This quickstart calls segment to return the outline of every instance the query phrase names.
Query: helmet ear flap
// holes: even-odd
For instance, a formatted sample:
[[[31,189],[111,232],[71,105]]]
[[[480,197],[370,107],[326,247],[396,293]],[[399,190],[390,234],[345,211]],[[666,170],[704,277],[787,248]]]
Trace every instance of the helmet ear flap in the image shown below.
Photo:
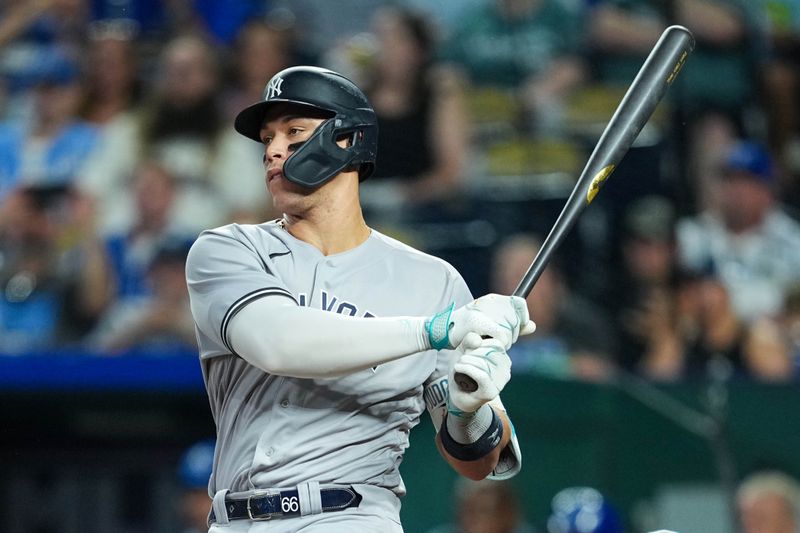
[[[364,153],[363,148],[367,142],[367,136],[364,129],[355,129],[354,131],[337,136],[337,143],[342,140],[347,140],[346,149],[350,149],[358,153]],[[349,166],[346,170],[350,170],[357,171],[359,175],[359,181],[363,181],[373,174],[376,165],[370,161],[364,161],[362,157],[357,157],[358,160]]]
[[[374,173],[375,167],[375,163],[370,162],[366,162],[361,164],[358,170],[359,176],[359,181],[364,181]]]

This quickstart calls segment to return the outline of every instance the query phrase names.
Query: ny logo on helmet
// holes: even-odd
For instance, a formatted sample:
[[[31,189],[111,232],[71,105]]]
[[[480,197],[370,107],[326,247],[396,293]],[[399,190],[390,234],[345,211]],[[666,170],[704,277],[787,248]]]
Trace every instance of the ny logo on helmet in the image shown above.
[[[270,81],[266,89],[266,99],[272,99],[281,94],[281,87],[284,80],[280,77],[273,77]]]

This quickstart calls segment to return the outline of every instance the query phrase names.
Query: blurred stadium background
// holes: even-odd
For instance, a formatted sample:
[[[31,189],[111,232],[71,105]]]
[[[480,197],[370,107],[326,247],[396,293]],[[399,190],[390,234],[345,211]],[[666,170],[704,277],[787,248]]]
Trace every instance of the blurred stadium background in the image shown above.
[[[797,222],[800,205],[800,3],[794,0],[186,0],[7,0],[0,3],[0,519],[8,533],[186,532],[185,496],[198,483],[185,472],[188,448],[214,435],[186,306],[181,266],[188,245],[205,226],[274,218],[261,176],[260,147],[232,132],[232,114],[257,99],[270,74],[292,64],[316,64],[345,72],[365,87],[379,114],[386,145],[379,154],[379,174],[362,185],[366,219],[374,227],[453,263],[476,294],[511,289],[558,214],[598,136],[661,29],[675,22],[693,29],[699,45],[652,120],[560,250],[550,281],[531,297],[537,340],[514,353],[514,376],[503,397],[515,421],[524,456],[523,472],[510,483],[527,530],[547,532],[554,497],[568,487],[592,487],[614,506],[627,533],[669,528],[688,533],[734,533],[742,525],[737,491],[747,475],[770,470],[800,478],[800,227]],[[414,432],[401,470],[409,492],[402,505],[405,530],[425,533],[455,520],[459,483],[435,451],[432,426],[426,418]]]

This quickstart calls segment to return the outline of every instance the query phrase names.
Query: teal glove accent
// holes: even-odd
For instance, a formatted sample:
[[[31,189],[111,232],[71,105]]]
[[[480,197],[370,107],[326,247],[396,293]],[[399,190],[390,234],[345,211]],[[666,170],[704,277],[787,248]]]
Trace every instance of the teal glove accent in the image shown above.
[[[425,325],[430,345],[434,349],[438,350],[447,349],[452,347],[449,340],[449,331],[452,325],[450,320],[455,307],[454,301],[448,308],[433,316]]]
[[[475,412],[470,412],[464,411],[455,406],[451,404],[451,403],[448,397],[446,407],[448,415],[457,417],[458,418],[467,419],[471,418],[475,416]]]

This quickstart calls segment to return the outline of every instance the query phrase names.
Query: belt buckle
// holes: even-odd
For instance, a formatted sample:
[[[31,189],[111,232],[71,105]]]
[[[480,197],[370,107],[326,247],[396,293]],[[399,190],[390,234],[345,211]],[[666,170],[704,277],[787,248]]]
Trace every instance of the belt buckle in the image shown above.
[[[276,493],[269,491],[262,491],[260,492],[255,492],[247,497],[246,502],[246,506],[248,517],[251,521],[268,521],[276,517],[280,517],[284,514],[279,511],[253,515],[251,504],[252,499],[266,496],[268,497]]]

